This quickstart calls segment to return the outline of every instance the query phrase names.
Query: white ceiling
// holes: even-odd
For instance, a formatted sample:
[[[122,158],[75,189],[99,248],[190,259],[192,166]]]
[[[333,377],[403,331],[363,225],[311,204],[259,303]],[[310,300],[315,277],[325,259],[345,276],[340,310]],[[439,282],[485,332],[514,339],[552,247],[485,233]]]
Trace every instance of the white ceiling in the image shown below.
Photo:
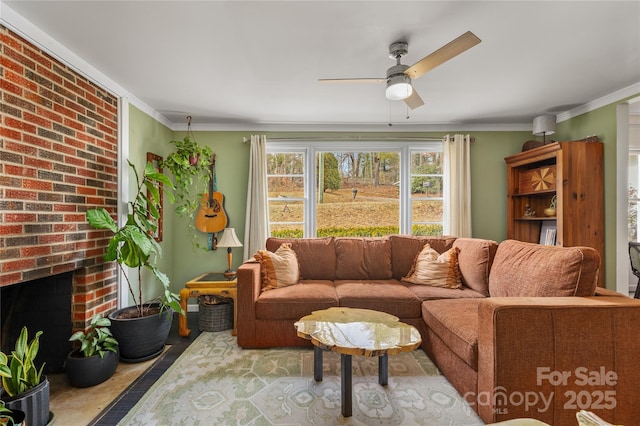
[[[187,115],[193,115],[193,124],[251,126],[295,124],[341,126],[374,124],[471,126],[530,125],[534,116],[544,113],[560,113],[640,83],[640,1],[406,1],[194,1],[2,1],[3,8],[33,24],[174,124],[185,123]],[[402,101],[387,101],[384,96],[384,84],[320,84],[318,78],[384,77],[386,69],[395,63],[388,56],[389,43],[400,40],[409,41],[409,52],[402,62],[410,65],[470,29],[483,42],[414,81],[414,86],[426,104],[409,112]]]

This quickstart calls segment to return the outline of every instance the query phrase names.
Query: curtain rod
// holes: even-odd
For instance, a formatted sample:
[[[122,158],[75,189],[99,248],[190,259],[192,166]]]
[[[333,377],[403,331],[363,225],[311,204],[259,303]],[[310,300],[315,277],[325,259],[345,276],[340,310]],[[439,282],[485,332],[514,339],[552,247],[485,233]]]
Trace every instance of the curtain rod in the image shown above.
[[[368,137],[358,136],[356,137],[309,137],[287,138],[267,138],[268,141],[412,141],[429,142],[433,141],[438,142],[442,142],[444,138],[413,137]],[[243,143],[251,142],[249,138],[243,136]],[[470,141],[475,143],[475,137],[471,137]]]

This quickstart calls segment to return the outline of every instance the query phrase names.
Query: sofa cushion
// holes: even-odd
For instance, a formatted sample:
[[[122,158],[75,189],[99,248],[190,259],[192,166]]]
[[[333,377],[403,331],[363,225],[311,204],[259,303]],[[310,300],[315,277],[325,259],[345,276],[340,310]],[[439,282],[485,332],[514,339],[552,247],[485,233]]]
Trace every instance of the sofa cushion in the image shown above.
[[[290,243],[293,250],[296,254],[298,258],[300,270],[300,279],[308,280],[312,279],[327,280],[332,280],[335,278],[336,260],[336,254],[333,236],[323,238],[268,238],[266,242],[266,249],[270,251],[274,252],[284,243]]]
[[[344,237],[335,238],[336,263],[335,280],[344,279],[355,280],[360,279],[381,280],[392,278],[391,261],[391,245],[389,239],[385,237],[364,238]]]
[[[586,247],[570,247],[548,246],[512,240],[506,240],[499,244],[489,276],[489,293],[493,297],[530,296],[546,296],[550,297],[565,296],[594,296],[601,258],[595,249]]]
[[[261,268],[262,291],[293,285],[298,283],[299,279],[299,273],[298,260],[295,253],[291,248],[291,244],[285,243],[280,246],[274,253],[267,250],[259,250],[253,257],[260,262]]]
[[[419,299],[423,301],[427,300],[446,299],[473,298],[485,298],[486,296],[463,285],[460,289],[454,289],[438,287],[407,283],[403,283],[406,287],[414,293]]]
[[[339,302],[339,306],[357,308],[369,309],[386,312],[399,318],[420,318],[421,315],[420,306],[421,301],[417,296],[398,281],[393,279],[385,280],[335,280],[336,292]]]
[[[338,301],[334,284],[332,281],[324,280],[301,280],[298,284],[261,293],[255,304],[255,314],[257,319],[264,320],[296,320],[315,311],[338,306]]]
[[[478,306],[485,298],[478,299],[447,299],[426,301],[422,303],[422,316],[426,326],[434,332],[444,343],[466,363],[477,372],[478,368]]]
[[[472,289],[486,296],[489,296],[489,275],[498,245],[496,241],[474,238],[457,238],[452,246],[459,248],[458,260],[463,284]]]
[[[443,253],[451,248],[453,243],[456,239],[455,237],[443,236],[435,237],[431,236],[390,235],[389,239],[391,243],[391,253],[393,278],[400,280],[401,278],[406,276],[411,268],[417,255],[419,254],[426,243],[429,243],[431,247],[439,253]]]
[[[428,244],[426,244],[416,258],[412,267],[406,277],[402,277],[402,281],[410,282],[414,284],[459,289],[461,285],[460,271],[458,265],[458,248],[454,247],[441,254],[436,251]]]

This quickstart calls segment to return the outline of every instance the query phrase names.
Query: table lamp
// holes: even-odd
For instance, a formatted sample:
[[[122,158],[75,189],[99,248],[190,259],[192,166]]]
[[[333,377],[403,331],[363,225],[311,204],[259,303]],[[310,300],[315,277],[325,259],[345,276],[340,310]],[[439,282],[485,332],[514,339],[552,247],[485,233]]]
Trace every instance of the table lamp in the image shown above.
[[[556,127],[556,116],[547,114],[535,117],[533,123],[533,134],[538,136],[541,135],[543,136],[543,145],[546,145],[546,135],[554,134]]]
[[[219,247],[227,247],[227,251],[228,269],[223,273],[226,278],[231,279],[235,278],[237,272],[232,270],[232,247],[242,247],[242,243],[238,239],[235,232],[235,228],[225,228],[222,236],[220,240],[217,245]]]

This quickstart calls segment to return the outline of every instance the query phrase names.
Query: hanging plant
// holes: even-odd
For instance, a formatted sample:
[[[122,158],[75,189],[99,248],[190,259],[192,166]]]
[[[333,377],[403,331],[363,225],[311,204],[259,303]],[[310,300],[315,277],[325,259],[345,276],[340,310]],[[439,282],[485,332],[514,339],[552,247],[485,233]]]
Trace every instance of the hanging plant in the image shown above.
[[[169,154],[162,163],[162,167],[167,169],[174,177],[175,184],[173,190],[175,211],[179,216],[187,219],[188,227],[193,237],[194,247],[198,246],[194,223],[194,215],[200,204],[200,198],[205,191],[211,175],[210,165],[213,153],[210,147],[198,145],[191,131],[191,119],[189,115],[187,135],[181,140],[173,140],[169,142],[175,146],[175,151]]]

